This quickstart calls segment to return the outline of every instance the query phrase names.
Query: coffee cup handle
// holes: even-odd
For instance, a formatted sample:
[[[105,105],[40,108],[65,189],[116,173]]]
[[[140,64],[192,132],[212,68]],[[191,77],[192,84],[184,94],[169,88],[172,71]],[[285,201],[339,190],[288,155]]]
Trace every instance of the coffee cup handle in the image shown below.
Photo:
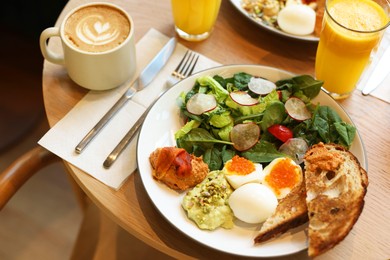
[[[47,40],[51,37],[60,37],[60,29],[55,27],[45,29],[41,34],[40,39],[40,46],[42,54],[46,60],[56,64],[63,65],[65,64],[63,55],[57,54],[49,50],[47,43]]]

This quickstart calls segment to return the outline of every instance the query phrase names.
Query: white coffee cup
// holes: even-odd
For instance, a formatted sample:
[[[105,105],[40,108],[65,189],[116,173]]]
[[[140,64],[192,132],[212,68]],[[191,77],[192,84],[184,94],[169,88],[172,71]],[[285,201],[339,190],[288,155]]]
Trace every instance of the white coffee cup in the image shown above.
[[[136,56],[134,38],[134,25],[132,20],[126,11],[115,5],[101,2],[96,2],[84,5],[75,8],[68,13],[59,27],[46,28],[41,34],[40,41],[40,48],[45,59],[53,63],[63,65],[66,67],[68,74],[72,80],[82,87],[93,90],[105,90],[117,87],[133,76],[136,70]],[[64,54],[55,53],[48,48],[47,41],[51,37],[60,37]]]

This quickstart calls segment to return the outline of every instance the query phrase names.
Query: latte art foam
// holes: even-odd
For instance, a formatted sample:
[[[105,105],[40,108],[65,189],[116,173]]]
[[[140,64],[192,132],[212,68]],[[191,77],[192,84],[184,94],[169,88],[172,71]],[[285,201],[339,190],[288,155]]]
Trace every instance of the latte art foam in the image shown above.
[[[112,26],[111,27],[109,22],[105,22],[103,25],[104,19],[101,15],[92,15],[89,17],[84,18],[76,25],[76,34],[79,39],[86,44],[93,45],[101,45],[108,44],[116,40],[120,34],[119,30]]]
[[[108,6],[98,5],[96,6],[88,6],[77,11],[68,18],[65,27],[65,36],[73,46],[79,49],[90,52],[103,52],[114,48],[122,43],[128,36],[130,29],[130,25],[128,20],[124,14],[119,11]]]

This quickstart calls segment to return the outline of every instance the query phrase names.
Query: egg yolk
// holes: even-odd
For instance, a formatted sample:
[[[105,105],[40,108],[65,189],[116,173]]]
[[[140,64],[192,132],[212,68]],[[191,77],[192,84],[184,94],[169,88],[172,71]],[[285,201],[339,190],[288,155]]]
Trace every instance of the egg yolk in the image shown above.
[[[291,163],[289,159],[285,158],[277,163],[272,169],[270,173],[265,177],[266,182],[272,187],[277,189],[288,188],[292,188],[296,185],[295,184],[299,182],[299,176],[297,173],[297,168],[295,167],[300,167]]]
[[[232,159],[231,161],[227,162],[225,166],[226,168],[229,172],[233,172],[239,175],[246,175],[254,171],[255,171],[255,165],[250,161],[245,158],[235,155]]]

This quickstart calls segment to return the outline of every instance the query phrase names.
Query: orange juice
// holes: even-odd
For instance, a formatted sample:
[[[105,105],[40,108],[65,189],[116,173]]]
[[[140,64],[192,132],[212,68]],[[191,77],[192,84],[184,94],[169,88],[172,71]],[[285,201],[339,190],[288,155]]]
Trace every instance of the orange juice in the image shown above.
[[[172,11],[176,29],[180,36],[187,35],[187,40],[202,40],[208,37],[212,29],[217,18],[221,2],[221,0],[172,0]]]
[[[342,98],[346,97],[353,91],[360,76],[368,63],[371,52],[378,44],[389,21],[389,17],[381,6],[372,0],[328,0],[326,14],[324,17],[323,26],[317,51],[315,69],[317,78],[324,81],[324,88],[337,98]]]

